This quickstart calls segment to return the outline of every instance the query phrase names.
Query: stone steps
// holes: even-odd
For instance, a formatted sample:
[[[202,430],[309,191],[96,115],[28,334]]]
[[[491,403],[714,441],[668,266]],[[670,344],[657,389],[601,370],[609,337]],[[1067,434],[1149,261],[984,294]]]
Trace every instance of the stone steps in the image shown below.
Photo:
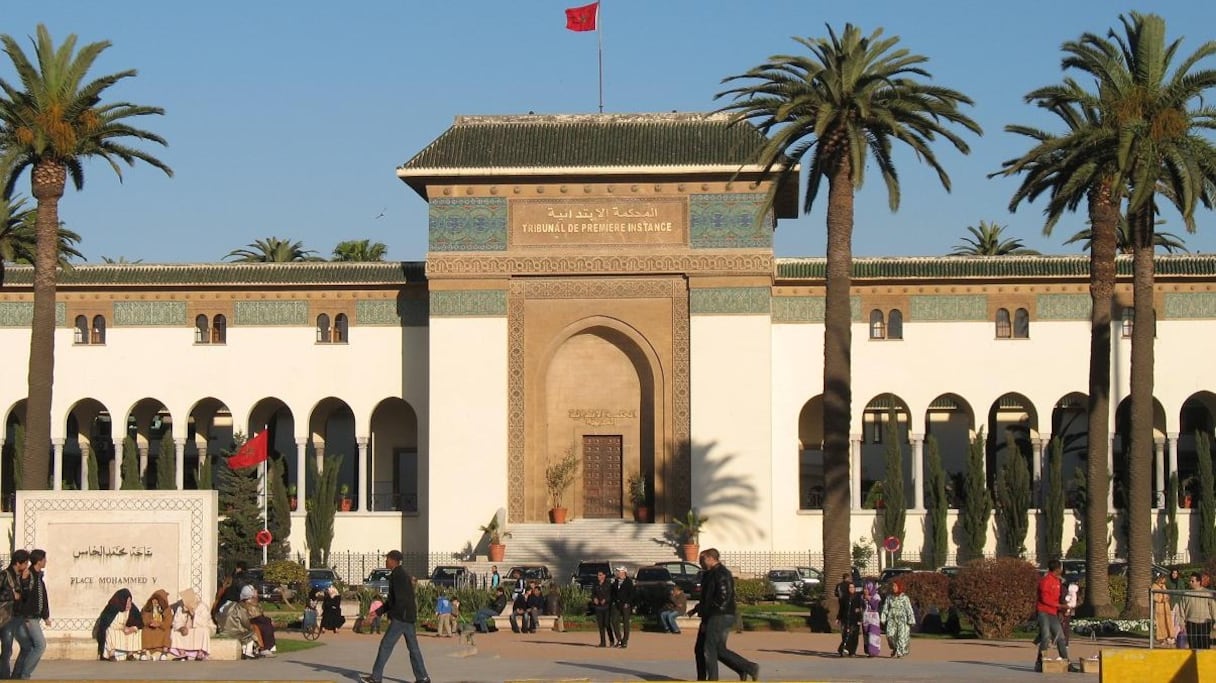
[[[679,549],[674,543],[675,525],[659,523],[636,523],[625,520],[578,519],[565,524],[516,524],[509,527],[511,536],[503,539],[506,549],[504,561],[492,564],[482,557],[470,565],[470,570],[480,575],[488,573],[492,565],[497,564],[503,576],[513,565],[542,564],[548,566],[555,580],[567,583],[581,560],[608,560],[624,564],[632,572],[635,568],[659,562],[679,560]]]

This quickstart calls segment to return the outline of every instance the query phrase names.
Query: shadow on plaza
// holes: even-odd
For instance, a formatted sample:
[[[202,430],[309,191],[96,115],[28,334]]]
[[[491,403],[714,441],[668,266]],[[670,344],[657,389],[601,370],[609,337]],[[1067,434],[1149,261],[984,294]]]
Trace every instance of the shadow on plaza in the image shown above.
[[[346,667],[332,666],[316,662],[301,662],[297,661],[296,663],[309,668],[317,672],[323,672],[333,675],[340,680],[343,678],[358,681],[361,674],[368,672],[372,669],[369,662],[367,670],[353,670]],[[386,675],[383,680],[387,681],[395,679]],[[398,680],[405,682],[410,679],[400,678]]]
[[[951,660],[956,663],[961,664],[984,666],[1012,671],[1029,672],[1034,670],[1034,663],[1033,659],[1028,663],[1002,662],[997,662],[977,660]]]
[[[683,679],[625,667],[583,662],[563,661],[556,661],[555,664],[599,671],[622,676],[634,676],[642,680],[653,681],[678,681]]]

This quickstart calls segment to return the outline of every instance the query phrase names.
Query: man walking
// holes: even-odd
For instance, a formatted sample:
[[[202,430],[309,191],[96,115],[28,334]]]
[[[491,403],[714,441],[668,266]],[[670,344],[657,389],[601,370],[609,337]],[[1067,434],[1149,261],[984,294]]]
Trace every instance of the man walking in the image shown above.
[[[42,624],[50,627],[49,603],[43,575],[47,562],[46,550],[36,549],[30,551],[27,575],[22,577],[22,598],[17,604],[17,612],[13,618],[22,620],[15,633],[21,650],[14,663],[12,673],[12,679],[29,679],[37,667],[46,648],[46,640],[42,630]]]
[[[738,674],[741,680],[758,680],[760,669],[759,665],[744,658],[727,647],[727,640],[736,620],[736,606],[733,576],[720,561],[719,551],[715,548],[709,548],[700,554],[700,563],[703,569],[701,601],[688,614],[700,614],[701,620],[694,649],[698,680],[719,680],[718,663],[722,663]]]
[[[616,642],[616,647],[627,648],[629,639],[632,613],[632,605],[634,598],[634,585],[624,566],[617,566],[616,571],[616,576],[611,589],[611,618],[612,628]]]
[[[1039,582],[1037,588],[1036,615],[1039,632],[1038,636],[1039,652],[1035,667],[1036,671],[1042,671],[1042,662],[1047,659],[1044,655],[1053,643],[1057,645],[1059,656],[1056,661],[1069,659],[1067,644],[1059,617],[1062,583],[1062,565],[1059,559],[1051,559],[1048,564],[1048,571]]]
[[[380,643],[371,674],[360,675],[362,683],[381,683],[384,668],[399,638],[403,637],[406,643],[414,676],[416,683],[430,683],[416,633],[417,610],[413,578],[402,568],[403,555],[398,549],[386,553],[386,567],[390,570],[388,598],[376,613],[389,615],[389,623]]]

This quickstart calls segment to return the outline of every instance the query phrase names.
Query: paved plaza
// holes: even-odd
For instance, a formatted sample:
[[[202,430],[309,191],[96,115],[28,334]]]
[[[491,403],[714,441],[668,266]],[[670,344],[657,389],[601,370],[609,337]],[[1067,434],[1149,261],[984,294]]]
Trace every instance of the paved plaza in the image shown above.
[[[440,639],[427,634],[420,638],[429,671],[435,683],[457,681],[548,680],[618,681],[622,680],[679,681],[696,679],[692,655],[695,631],[687,629],[679,635],[635,631],[627,650],[598,648],[595,632],[513,634],[508,631],[478,636],[473,651],[456,638]],[[1034,645],[1027,641],[1009,641],[913,639],[910,656],[897,661],[888,657],[840,659],[834,654],[839,635],[780,632],[748,632],[731,636],[731,647],[761,665],[761,680],[804,681],[915,681],[1000,683],[1006,681],[1099,680],[1095,674],[1044,674],[1033,673]],[[353,683],[361,672],[369,672],[380,637],[343,632],[321,636],[322,647],[265,660],[229,662],[118,662],[44,661],[37,671],[37,678],[70,680],[321,680]],[[385,672],[385,682],[412,683],[405,644],[399,643]],[[1142,647],[1143,641],[1108,639],[1098,643],[1076,637],[1071,648],[1073,657],[1094,655],[1101,647]],[[723,667],[722,680],[735,680],[733,672]]]

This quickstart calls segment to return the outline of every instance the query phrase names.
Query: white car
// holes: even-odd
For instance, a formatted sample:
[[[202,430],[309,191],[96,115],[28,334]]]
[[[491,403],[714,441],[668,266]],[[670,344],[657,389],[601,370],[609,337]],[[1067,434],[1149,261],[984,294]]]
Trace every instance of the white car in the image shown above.
[[[818,586],[823,584],[823,574],[820,570],[810,567],[801,566],[795,568],[799,576],[798,583],[809,586]]]
[[[800,582],[799,573],[793,569],[773,569],[766,574],[767,592],[769,598],[781,600],[790,600],[795,590],[796,584]]]

